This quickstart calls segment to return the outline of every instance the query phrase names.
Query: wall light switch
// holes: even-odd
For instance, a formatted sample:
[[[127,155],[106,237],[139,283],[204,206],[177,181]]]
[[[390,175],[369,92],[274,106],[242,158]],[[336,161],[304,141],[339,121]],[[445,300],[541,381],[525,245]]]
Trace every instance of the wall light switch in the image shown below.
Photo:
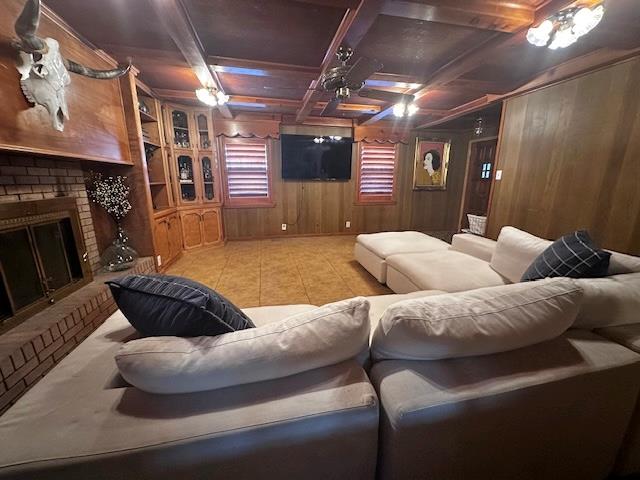
[[[502,170],[497,170],[495,176],[495,180],[501,180],[502,176]]]
[[[157,255],[157,262],[158,266],[161,266],[162,264],[162,259],[161,255]]]
[[[287,224],[285,223],[283,223],[281,227],[282,229],[282,231],[286,231],[287,229]]]
[[[351,228],[351,223],[350,221],[346,221],[345,223],[345,227],[348,229]]]

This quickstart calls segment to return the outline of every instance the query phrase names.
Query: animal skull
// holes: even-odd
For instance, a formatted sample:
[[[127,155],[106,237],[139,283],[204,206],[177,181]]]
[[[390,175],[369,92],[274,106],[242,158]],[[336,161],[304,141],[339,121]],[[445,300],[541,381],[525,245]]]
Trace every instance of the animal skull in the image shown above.
[[[42,39],[36,36],[40,18],[40,0],[27,0],[24,8],[15,25],[15,30],[19,38],[15,45],[19,52],[19,60],[16,67],[21,76],[21,88],[28,101],[35,105],[42,105],[47,109],[51,117],[53,128],[59,131],[64,131],[64,121],[69,118],[69,114],[65,94],[65,89],[71,82],[70,72],[98,79],[111,79],[120,77],[128,72],[132,65],[112,70],[98,71],[65,59],[60,52],[59,44],[55,39],[49,38]]]

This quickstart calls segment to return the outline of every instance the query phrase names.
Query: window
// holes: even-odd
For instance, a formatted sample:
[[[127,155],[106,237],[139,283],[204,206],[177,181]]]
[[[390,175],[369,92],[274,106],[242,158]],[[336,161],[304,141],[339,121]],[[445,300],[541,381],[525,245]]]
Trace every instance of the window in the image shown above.
[[[240,139],[223,139],[225,184],[225,203],[229,207],[273,206],[271,187],[271,163],[270,146],[267,140],[257,139]]]
[[[357,181],[358,203],[395,203],[395,189],[397,165],[397,145],[387,145],[360,143]]]
[[[489,179],[491,178],[491,174],[492,164],[490,163],[484,163],[482,164],[481,175],[481,179]]]

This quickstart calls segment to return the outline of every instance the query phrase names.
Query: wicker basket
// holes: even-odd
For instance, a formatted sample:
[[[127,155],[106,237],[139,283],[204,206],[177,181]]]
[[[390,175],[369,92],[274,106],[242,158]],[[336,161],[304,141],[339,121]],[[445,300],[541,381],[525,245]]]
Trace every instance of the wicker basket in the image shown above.
[[[472,233],[478,235],[485,236],[487,216],[483,216],[468,214],[469,230]]]

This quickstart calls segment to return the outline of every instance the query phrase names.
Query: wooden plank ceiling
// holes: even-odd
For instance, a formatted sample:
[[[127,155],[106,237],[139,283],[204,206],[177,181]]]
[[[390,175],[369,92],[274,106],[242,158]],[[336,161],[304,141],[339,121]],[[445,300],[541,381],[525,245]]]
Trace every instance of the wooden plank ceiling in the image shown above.
[[[554,51],[529,45],[525,40],[526,29],[566,6],[599,3],[595,0],[360,0],[103,0],[99,1],[44,0],[81,35],[122,62],[131,57],[143,81],[165,99],[196,103],[194,90],[205,83],[215,85],[230,96],[228,107],[219,113],[228,117],[245,111],[289,115],[301,122],[311,115],[317,117],[333,95],[318,90],[319,78],[326,70],[336,65],[335,52],[341,44],[356,49],[352,62],[363,56],[379,60],[385,66],[367,81],[368,88],[415,94],[420,111],[413,117],[397,120],[391,114],[392,104],[353,95],[332,116],[356,119],[357,123],[370,125],[380,121],[406,122],[417,128],[440,124],[489,105],[515,90],[539,85],[539,75],[550,81],[637,53],[640,48],[640,0],[607,0],[605,17],[598,27],[569,48]]]

